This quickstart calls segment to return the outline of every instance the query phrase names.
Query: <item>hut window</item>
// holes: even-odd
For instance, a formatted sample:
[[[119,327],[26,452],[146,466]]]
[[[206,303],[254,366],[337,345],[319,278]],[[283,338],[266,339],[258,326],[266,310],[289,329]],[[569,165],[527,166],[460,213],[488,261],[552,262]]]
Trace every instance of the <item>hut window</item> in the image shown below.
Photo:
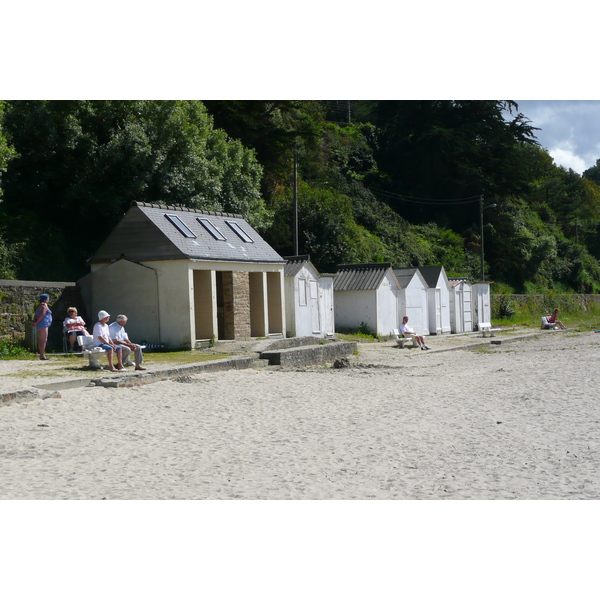
[[[306,279],[298,279],[299,305],[302,306],[307,306],[307,285]]]
[[[253,241],[242,229],[237,222],[230,221],[226,221],[227,225],[245,242],[249,243],[253,243]]]
[[[178,216],[171,214],[165,214],[165,216],[186,238],[195,238],[197,237],[181,220]]]
[[[196,218],[212,236],[216,239],[222,241],[226,241],[226,239],[222,233],[206,218]]]

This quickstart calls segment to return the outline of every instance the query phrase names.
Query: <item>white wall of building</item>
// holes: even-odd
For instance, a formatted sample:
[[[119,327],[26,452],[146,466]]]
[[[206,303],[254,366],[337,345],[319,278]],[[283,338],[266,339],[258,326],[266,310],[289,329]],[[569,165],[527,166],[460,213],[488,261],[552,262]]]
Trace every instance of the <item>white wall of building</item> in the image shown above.
[[[398,288],[394,279],[389,270],[386,276],[377,290],[377,326],[376,333],[383,335],[389,335],[391,332],[399,327],[398,318]]]
[[[450,295],[448,281],[442,271],[434,288],[429,288],[427,293],[428,313],[428,323],[430,334],[442,334],[451,332],[450,312]]]
[[[377,300],[375,290],[352,290],[350,291],[335,291],[334,296],[335,326],[337,331],[341,328],[357,328],[364,322],[372,331],[376,331],[377,327]]]
[[[324,337],[323,329],[324,309],[322,295],[320,289],[321,285],[319,273],[307,262],[294,277],[285,277],[286,323],[286,328],[289,335],[297,337],[308,336]]]
[[[334,298],[334,293],[333,289],[334,283],[334,277],[327,275],[321,275],[320,283],[321,312],[323,325],[322,330],[324,336],[333,336],[335,333],[335,321]]]
[[[476,317],[475,324],[478,331],[485,327],[491,327],[491,304],[490,287],[489,283],[482,282],[472,285],[473,295],[473,299],[475,307]]]
[[[427,302],[427,285],[420,274],[414,276],[409,283],[406,288],[401,289],[399,293],[398,312],[398,318],[400,323],[404,316],[408,316],[411,327],[418,333],[422,335],[430,335]]]
[[[285,326],[285,298],[283,265],[271,265],[244,263],[211,262],[192,260],[153,261],[141,264],[125,260],[120,260],[105,265],[101,264],[92,264],[91,275],[84,280],[85,285],[91,286],[91,309],[94,316],[101,310],[107,310],[113,319],[121,312],[129,317],[127,330],[132,340],[143,340],[178,348],[193,347],[195,340],[194,276],[193,270],[271,272],[280,274],[280,285],[278,291],[280,295],[283,322]]]

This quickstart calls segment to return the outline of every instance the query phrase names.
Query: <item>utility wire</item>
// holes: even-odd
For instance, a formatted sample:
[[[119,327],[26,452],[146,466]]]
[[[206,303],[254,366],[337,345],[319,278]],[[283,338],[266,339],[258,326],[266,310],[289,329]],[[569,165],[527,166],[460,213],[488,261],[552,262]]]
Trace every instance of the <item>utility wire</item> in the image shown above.
[[[385,197],[389,199],[398,200],[420,204],[439,205],[437,206],[446,205],[451,205],[466,204],[480,202],[480,195],[465,198],[449,199],[444,199],[422,198],[401,195],[376,188],[368,188],[375,194]]]

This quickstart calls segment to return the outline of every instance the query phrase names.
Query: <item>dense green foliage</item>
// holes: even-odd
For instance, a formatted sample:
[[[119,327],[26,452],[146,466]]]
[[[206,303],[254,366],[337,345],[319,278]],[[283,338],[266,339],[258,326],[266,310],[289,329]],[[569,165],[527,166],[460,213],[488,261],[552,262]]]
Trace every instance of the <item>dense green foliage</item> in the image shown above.
[[[549,154],[535,143],[535,129],[512,101],[6,101],[0,104],[0,278],[72,280],[87,273],[86,261],[134,200],[242,213],[282,255],[294,254],[293,158],[298,164],[298,251],[309,254],[319,270],[329,273],[342,263],[389,261],[397,267],[442,264],[450,275],[480,277],[480,205],[484,206],[486,274],[507,292],[561,291],[600,292],[600,161],[582,175],[555,166]]]
[[[255,158],[254,153],[212,126],[212,120],[201,102],[111,101],[35,101],[31,102],[7,102],[4,126],[7,138],[18,154],[10,163],[4,178],[3,221],[11,220],[7,240],[25,243],[18,271],[20,278],[66,280],[82,276],[86,271],[85,261],[114,227],[133,201],[158,202],[247,214],[254,226],[265,228],[270,220],[260,193],[261,168]]]

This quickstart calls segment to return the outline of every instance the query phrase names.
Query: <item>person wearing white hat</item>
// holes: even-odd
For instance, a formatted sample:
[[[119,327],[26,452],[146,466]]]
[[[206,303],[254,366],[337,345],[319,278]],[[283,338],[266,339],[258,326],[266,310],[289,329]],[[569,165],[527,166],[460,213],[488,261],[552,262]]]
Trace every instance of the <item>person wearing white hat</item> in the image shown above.
[[[93,332],[93,344],[107,351],[107,355],[109,370],[113,372],[120,372],[128,370],[123,366],[122,359],[122,347],[113,343],[110,337],[108,322],[110,315],[107,311],[101,310],[98,314],[99,321],[94,325]],[[113,364],[113,356],[116,352],[118,364],[116,369]]]

